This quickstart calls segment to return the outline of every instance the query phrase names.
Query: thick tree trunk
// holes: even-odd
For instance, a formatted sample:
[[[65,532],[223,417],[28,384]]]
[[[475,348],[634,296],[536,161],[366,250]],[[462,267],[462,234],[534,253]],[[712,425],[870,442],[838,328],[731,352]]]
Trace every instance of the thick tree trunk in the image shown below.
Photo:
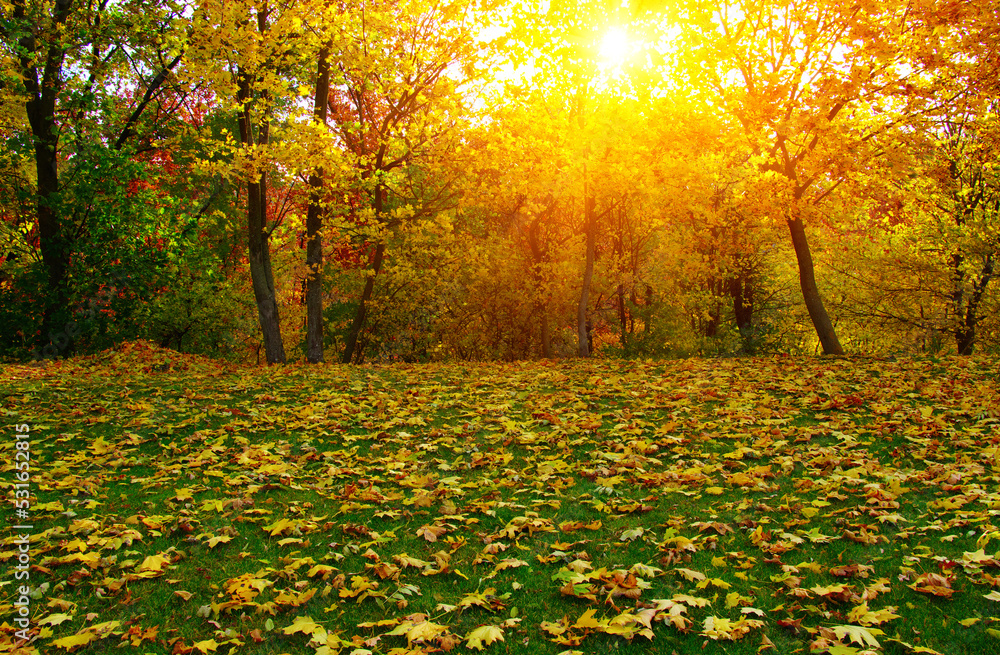
[[[348,334],[342,359],[343,363],[348,364],[361,356],[356,352],[360,335],[366,323],[368,303],[372,297],[376,278],[382,267],[385,250],[385,242],[380,242],[376,247],[372,262],[372,273],[367,276],[365,286],[352,325]]]
[[[310,196],[306,220],[306,264],[307,268],[306,289],[306,358],[309,363],[320,363],[324,361],[323,346],[322,288],[323,284],[322,211],[322,192],[324,184],[323,171],[318,169],[309,176]],[[314,120],[323,125],[326,123],[329,91],[330,71],[328,56],[328,48],[324,47],[319,55],[314,103]]]
[[[262,172],[257,182],[247,182],[247,214],[249,259],[251,278],[256,301],[263,340],[266,360],[269,364],[284,363],[286,359],[280,328],[280,323],[269,250],[269,239],[266,229],[266,181],[265,176]]]
[[[821,343],[824,354],[835,355],[843,355],[844,351],[839,341],[834,327],[825,308],[815,280],[814,266],[803,223],[801,217],[796,214],[789,216],[787,223],[790,231],[798,265],[801,291],[810,317]]]
[[[40,135],[35,138],[35,153],[37,180],[36,192],[37,214],[41,255],[47,270],[50,290],[54,291],[62,285],[68,265],[68,249],[65,244],[58,215],[52,205],[59,186],[58,175],[57,142],[53,110],[53,106],[44,107],[41,101],[27,102],[29,119],[35,132]]]
[[[963,287],[964,274],[961,268],[965,259],[957,253],[953,258],[955,292],[953,294],[954,307],[956,318],[959,322],[956,327],[955,332],[957,350],[959,355],[972,355],[975,343],[978,324],[980,320],[979,311],[985,292],[995,273],[995,258],[992,253],[987,256],[982,270],[972,287],[971,293],[966,303]]]
[[[974,347],[976,335],[976,327],[975,323],[970,324],[967,317],[960,324],[956,332],[956,344],[959,355],[971,355]]]
[[[47,44],[39,43],[34,35],[28,34],[17,40],[19,70],[29,99],[24,105],[34,141],[36,176],[36,213],[42,261],[47,273],[48,296],[43,308],[42,329],[37,341],[39,348],[48,345],[51,333],[59,331],[57,315],[68,314],[67,302],[68,294],[65,286],[70,260],[70,248],[61,226],[60,217],[54,204],[59,190],[58,161],[58,129],[56,123],[56,102],[62,87],[62,70],[66,52],[59,39]],[[56,0],[51,21],[57,26],[64,24],[70,13],[70,0]],[[26,20],[27,10],[24,1],[13,2],[13,18],[18,21]],[[38,61],[45,61],[42,70],[38,69]],[[39,50],[44,50],[44,57],[39,57]]]
[[[267,205],[266,190],[266,174],[260,170],[256,179],[247,181],[247,211],[248,248],[251,279],[257,306],[266,359],[269,364],[284,363],[286,359],[282,338],[270,257],[266,210]],[[258,135],[254,136],[251,103],[253,98],[252,79],[241,71],[238,83],[238,98],[240,102],[239,123],[241,141],[244,146],[263,145],[268,144],[268,132],[267,117],[263,118],[258,128]]]
[[[591,354],[587,314],[590,287],[592,282],[596,247],[596,236],[595,213],[596,201],[594,197],[587,197],[585,203],[586,258],[581,294],[578,306],[578,353],[580,357],[589,357]]]
[[[66,278],[69,267],[71,248],[62,229],[55,202],[59,188],[56,132],[52,105],[46,106],[40,100],[27,103],[33,131],[37,134],[35,141],[35,153],[37,178],[36,193],[36,212],[42,261],[46,269],[48,293],[43,307],[42,324],[36,345],[42,349],[50,343],[51,335],[61,330],[60,316],[64,316],[63,320],[68,320],[68,290],[66,286]]]

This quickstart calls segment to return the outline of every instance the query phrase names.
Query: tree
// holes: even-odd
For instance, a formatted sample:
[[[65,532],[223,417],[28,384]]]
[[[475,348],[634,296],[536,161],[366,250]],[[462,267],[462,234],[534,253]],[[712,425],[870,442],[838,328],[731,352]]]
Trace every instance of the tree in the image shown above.
[[[307,361],[311,363],[320,363],[324,362],[323,351],[323,305],[322,301],[323,281],[323,250],[322,235],[324,204],[324,175],[322,167],[317,167],[309,176],[310,197],[307,210],[306,227],[307,250],[306,257],[306,353]],[[318,52],[313,115],[315,121],[325,129],[330,98],[330,45],[324,45]]]
[[[38,248],[46,276],[42,320],[35,340],[37,348],[50,345],[50,335],[61,333],[62,323],[72,319],[70,273],[95,214],[87,209],[100,201],[86,185],[95,157],[113,166],[104,173],[125,169],[132,155],[156,146],[177,107],[165,92],[173,86],[172,74],[180,59],[183,42],[174,26],[179,14],[158,0],[130,0],[120,3],[99,2],[79,5],[69,0],[46,2],[15,0],[5,7],[0,34],[2,38],[2,85],[5,105],[0,113],[13,123],[7,128],[26,137],[19,142],[30,144],[34,164],[33,199]]]
[[[487,48],[476,39],[489,7],[477,7],[466,0],[447,2],[366,0],[357,8],[360,18],[355,36],[336,56],[339,80],[332,89],[329,119],[355,177],[347,186],[344,228],[353,232],[366,257],[365,282],[346,336],[342,360],[346,364],[364,358],[358,344],[366,325],[376,283],[388,255],[389,236],[405,221],[432,215],[454,204],[456,192],[447,175],[434,176],[444,170],[442,159],[456,156],[459,129],[467,117],[468,86],[485,72],[479,68]]]
[[[862,5],[835,2],[809,3],[799,0],[751,0],[735,3],[678,2],[692,83],[706,94],[712,103],[734,119],[752,151],[758,155],[762,171],[778,176],[783,204],[781,219],[787,226],[796,257],[802,296],[825,354],[844,352],[822,299],[806,227],[819,202],[830,195],[859,161],[874,154],[867,146],[873,135],[919,116],[937,101],[932,93],[924,93],[934,70],[944,64],[939,50],[951,47],[940,35],[961,32],[952,8],[929,6],[917,8],[886,1]]]
[[[998,106],[995,100],[943,122],[938,156],[942,161],[935,181],[942,194],[935,197],[933,211],[941,213],[949,219],[942,245],[948,252],[951,286],[950,302],[953,319],[952,330],[958,353],[965,356],[972,353],[986,293],[997,272],[997,260],[1000,254],[1000,168],[997,164],[997,135]]]
[[[908,129],[895,135],[896,148],[908,151],[908,159],[892,161],[888,156],[872,172],[871,180],[857,192],[868,196],[868,218],[857,220],[864,226],[849,242],[854,254],[851,267],[838,267],[848,293],[841,310],[863,322],[887,324],[897,331],[896,346],[908,331],[915,336],[924,350],[946,348],[941,336],[947,335],[960,355],[972,354],[981,325],[992,313],[987,309],[995,300],[991,290],[1000,253],[1000,240],[997,236],[1000,219],[1000,171],[996,165],[999,142],[997,101],[973,92],[964,97],[962,105],[928,117],[916,126],[921,129]]]
[[[309,16],[327,16],[323,11],[307,2],[285,5],[269,0],[247,0],[243,2],[222,2],[206,0],[196,7],[193,20],[191,53],[185,60],[185,74],[195,80],[204,80],[222,109],[233,113],[237,124],[238,141],[234,142],[227,133],[223,142],[217,144],[206,166],[227,177],[237,177],[245,190],[245,220],[250,274],[267,363],[282,363],[286,360],[271,257],[271,237],[280,224],[280,218],[269,216],[269,178],[302,168],[313,169],[316,162],[297,160],[309,150],[297,148],[295,133],[303,125],[295,120],[300,110],[295,103],[298,93],[297,76],[308,70],[308,62],[316,62],[321,41],[316,32],[303,28]]]

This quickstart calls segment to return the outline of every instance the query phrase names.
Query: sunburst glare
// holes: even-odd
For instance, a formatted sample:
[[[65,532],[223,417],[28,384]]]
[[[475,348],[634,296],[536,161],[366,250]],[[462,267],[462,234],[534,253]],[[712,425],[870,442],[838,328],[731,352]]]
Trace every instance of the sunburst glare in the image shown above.
[[[604,36],[601,41],[599,49],[600,58],[603,65],[614,68],[622,65],[629,57],[634,47],[628,32],[623,29],[615,27],[610,29]]]

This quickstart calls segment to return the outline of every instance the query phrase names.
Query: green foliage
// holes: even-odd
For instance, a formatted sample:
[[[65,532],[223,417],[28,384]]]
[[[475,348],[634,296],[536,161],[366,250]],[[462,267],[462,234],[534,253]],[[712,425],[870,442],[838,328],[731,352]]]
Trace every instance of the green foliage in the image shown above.
[[[148,337],[162,346],[185,352],[232,358],[237,356],[241,349],[237,347],[239,335],[252,332],[253,328],[247,317],[252,316],[253,307],[249,305],[247,297],[219,272],[212,268],[203,268],[205,261],[212,261],[205,253],[199,252],[190,261],[175,267],[169,267],[170,274],[163,292],[149,303],[144,329]]]
[[[55,351],[35,352],[35,356],[64,355],[73,350],[86,352],[106,348],[116,343],[142,336],[145,305],[158,295],[165,281],[163,274],[172,240],[168,233],[172,202],[149,186],[150,168],[145,164],[97,144],[81,150],[78,155],[90,164],[73,170],[72,183],[51,199],[51,208],[64,219],[64,228],[71,238],[67,246],[72,249],[64,301],[52,312],[54,331],[49,340]],[[41,313],[53,301],[37,253],[37,235],[16,222],[3,234],[7,250],[15,255],[3,262],[4,292],[10,301],[2,306],[7,326],[19,321],[22,327],[11,332],[5,331],[4,356],[24,356],[25,348],[35,348],[35,334],[41,327]]]

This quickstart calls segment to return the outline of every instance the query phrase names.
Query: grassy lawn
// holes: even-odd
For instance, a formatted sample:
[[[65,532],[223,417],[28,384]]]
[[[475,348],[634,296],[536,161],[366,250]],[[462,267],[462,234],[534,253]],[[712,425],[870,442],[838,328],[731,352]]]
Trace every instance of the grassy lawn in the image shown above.
[[[662,362],[580,361],[412,366],[240,368],[131,343],[115,352],[39,366],[0,367],[7,524],[0,556],[6,565],[0,593],[0,652],[244,653],[252,655],[291,653],[626,653],[1000,653],[1000,483],[1000,363],[994,360],[711,359]],[[30,426],[30,508],[26,519],[15,515],[16,425]],[[15,524],[31,523],[29,582],[16,579],[19,549]],[[25,605],[34,641],[22,646],[15,620]],[[18,591],[30,584],[27,606]]]

